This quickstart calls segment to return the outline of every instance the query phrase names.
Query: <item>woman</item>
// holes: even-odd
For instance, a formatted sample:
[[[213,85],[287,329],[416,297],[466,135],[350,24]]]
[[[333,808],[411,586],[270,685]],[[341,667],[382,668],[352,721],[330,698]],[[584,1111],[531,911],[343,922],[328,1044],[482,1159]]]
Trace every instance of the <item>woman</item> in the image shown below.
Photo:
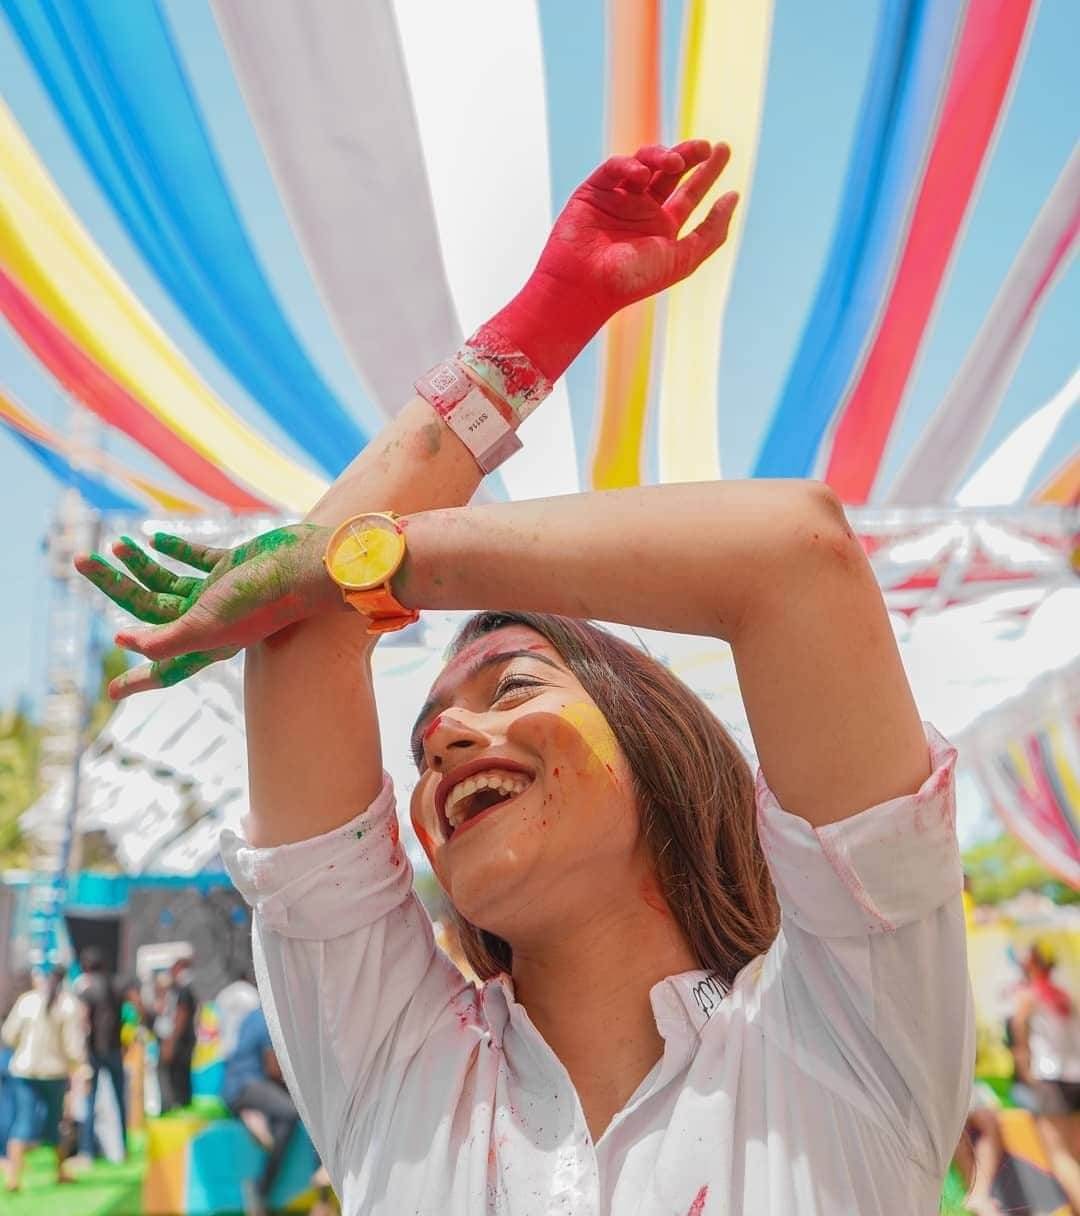
[[[1017,1078],[1031,1096],[1035,1119],[1053,1172],[1066,1193],[1074,1211],[1080,1214],[1080,1015],[1071,996],[1052,979],[1054,961],[1033,944],[1020,962],[1026,979],[1018,994],[1016,1011],[1011,1021]]]
[[[634,1213],[640,1216],[932,1212],[965,1116],[974,1054],[949,747],[919,722],[875,580],[834,496],[813,482],[676,485],[464,509],[481,478],[517,442],[515,424],[616,310],[680,280],[723,243],[736,199],[725,194],[691,234],[677,235],[724,168],[728,149],[695,141],[607,161],[570,198],[527,285],[457,356],[418,381],[418,394],[300,524],[226,552],[157,536],[155,547],[208,573],[206,580],[172,574],[124,539],[114,549],[138,583],[91,555],[76,564],[94,583],[156,628],[123,631],[120,642],[152,660],[114,682],[114,697],[168,684],[246,645],[246,704],[252,807],[245,838],[222,843],[234,879],[252,905],[259,985],[287,1082],[348,1213]],[[376,632],[406,623],[418,608],[488,609],[466,626],[412,731],[419,772],[411,820],[463,928],[476,989],[437,951],[398,839],[392,790],[383,775],[369,661]],[[762,770],[756,787],[735,745],[702,703],[653,660],[587,623],[588,617],[724,638],[731,644]],[[383,511],[406,518],[345,522],[358,513]]]
[[[58,966],[51,969],[33,988],[18,999],[3,1025],[0,1036],[13,1050],[9,1073],[15,1081],[15,1115],[8,1142],[7,1191],[14,1192],[20,1190],[26,1147],[37,1141],[57,1148],[57,1179],[61,1182],[72,1181],[64,1166],[65,1155],[59,1146],[61,1118],[69,1081],[74,1070],[83,1063],[85,1032],[80,1001],[62,988],[67,969]]]

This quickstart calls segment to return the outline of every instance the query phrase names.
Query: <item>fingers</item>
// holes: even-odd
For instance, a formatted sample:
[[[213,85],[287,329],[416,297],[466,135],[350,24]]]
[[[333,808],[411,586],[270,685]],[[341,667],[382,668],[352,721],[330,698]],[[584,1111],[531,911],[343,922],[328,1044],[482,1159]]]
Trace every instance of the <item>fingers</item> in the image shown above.
[[[739,198],[738,193],[730,192],[721,197],[712,207],[703,221],[687,235],[676,242],[676,281],[686,277],[722,245],[727,237],[732,217]]]
[[[178,596],[150,591],[114,568],[98,554],[79,555],[74,563],[77,570],[117,605],[138,618],[149,623],[173,622],[184,610],[184,601]]]
[[[125,672],[111,681],[107,692],[111,700],[118,701],[136,693],[168,687],[180,682],[213,663],[230,658],[237,652],[235,648],[224,648],[210,651],[191,653],[167,660],[139,665]]]
[[[123,536],[111,546],[113,553],[141,583],[151,590],[187,598],[195,593],[203,583],[200,579],[176,575],[155,561],[130,537]]]
[[[719,143],[714,146],[706,159],[674,192],[664,206],[678,227],[682,225],[708,193],[719,177],[730,158],[730,149],[727,144]]]
[[[210,573],[220,560],[227,555],[229,549],[217,548],[188,541],[176,535],[159,532],[152,537],[151,544],[156,551],[206,573]]]
[[[651,179],[652,171],[647,165],[630,156],[614,156],[605,161],[586,179],[586,184],[598,189],[612,190],[621,187],[636,193],[643,191]]]
[[[151,629],[117,631],[115,638],[116,644],[149,659],[158,661],[177,658],[193,651],[221,649],[228,644],[228,624],[203,609],[201,602],[178,618]]]
[[[706,160],[712,149],[712,145],[706,140],[688,140],[674,146],[669,152],[680,157],[683,163],[679,170],[668,169],[657,171],[648,187],[648,194],[659,203],[664,204],[685,173]]]

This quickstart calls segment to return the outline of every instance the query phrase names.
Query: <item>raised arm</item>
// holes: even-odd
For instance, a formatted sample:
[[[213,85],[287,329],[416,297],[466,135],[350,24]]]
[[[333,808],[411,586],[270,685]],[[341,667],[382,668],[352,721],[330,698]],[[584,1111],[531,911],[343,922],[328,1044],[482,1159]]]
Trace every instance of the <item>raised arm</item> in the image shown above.
[[[340,596],[322,573],[321,558],[327,530],[362,510],[417,512],[467,503],[481,479],[475,459],[423,399],[416,397],[345,472],[302,524],[279,530],[231,551],[206,550],[169,537],[155,539],[156,549],[202,569],[208,579],[178,578],[124,540],[114,550],[139,581],[135,583],[95,556],[80,558],[77,567],[114,600],[157,628],[119,634],[119,642],[155,661],[117,679],[110,690],[117,697],[174,682],[208,663],[248,647],[245,694],[252,810],[247,833],[255,845],[281,844],[325,832],[369,804],[380,786],[381,754],[369,669],[370,643],[362,618],[341,608]],[[727,147],[691,140],[672,149],[652,148],[604,162],[570,198],[527,285],[485,328],[527,356],[546,379],[554,381],[614,311],[682,279],[722,243],[737,199],[723,195],[696,229],[680,237],[680,229],[716,180],[728,158]]]
[[[819,482],[761,480],[652,487],[425,514],[406,520],[409,556],[398,577],[403,602],[420,608],[497,609],[547,612],[720,637],[730,642],[758,755],[768,784],[785,808],[819,827],[919,788],[930,772],[928,744],[904,673],[878,585],[833,493]]]

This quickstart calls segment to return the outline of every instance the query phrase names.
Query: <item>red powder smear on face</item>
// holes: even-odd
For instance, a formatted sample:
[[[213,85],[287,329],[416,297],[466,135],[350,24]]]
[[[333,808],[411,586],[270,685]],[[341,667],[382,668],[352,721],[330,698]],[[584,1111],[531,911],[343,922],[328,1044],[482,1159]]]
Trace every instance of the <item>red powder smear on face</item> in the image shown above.
[[[687,1216],[702,1216],[708,1192],[708,1186],[706,1185],[701,1187],[687,1213]]]
[[[560,771],[558,767],[557,767],[553,769],[553,776],[558,777]]]
[[[646,877],[642,882],[640,888],[641,897],[648,907],[663,916],[669,916],[669,910],[653,878]]]
[[[433,842],[430,836],[423,826],[419,824],[414,824],[414,830],[417,837],[430,861],[432,857],[433,851]]]
[[[439,713],[431,722],[422,733],[420,741],[425,742],[438,728],[442,721],[443,715]]]

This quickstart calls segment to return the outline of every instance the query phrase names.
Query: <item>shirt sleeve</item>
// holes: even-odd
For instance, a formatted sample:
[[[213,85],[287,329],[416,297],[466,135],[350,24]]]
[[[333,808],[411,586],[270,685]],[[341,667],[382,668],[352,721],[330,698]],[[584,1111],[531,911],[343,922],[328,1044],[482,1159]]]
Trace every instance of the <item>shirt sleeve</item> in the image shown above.
[[[904,1151],[925,1169],[938,1174],[946,1169],[964,1124],[974,1065],[974,1015],[967,969],[965,925],[961,897],[963,877],[955,829],[955,752],[932,727],[927,727],[932,772],[920,789],[819,829],[783,810],[759,773],[757,788],[758,830],[781,905],[781,931],[763,967],[761,1013],[765,1028],[811,1073],[899,1135]]]
[[[442,1020],[452,1016],[449,1003],[470,985],[436,947],[431,922],[412,889],[412,870],[400,844],[392,784],[386,776],[381,792],[368,809],[348,823],[321,836],[269,849],[252,848],[229,830],[222,834],[222,854],[232,879],[253,910],[253,945],[258,982],[270,1035],[289,1088],[314,1144],[336,1184],[340,1184],[344,1138],[352,1151],[374,1125],[381,1098],[392,1097],[402,1070]]]

